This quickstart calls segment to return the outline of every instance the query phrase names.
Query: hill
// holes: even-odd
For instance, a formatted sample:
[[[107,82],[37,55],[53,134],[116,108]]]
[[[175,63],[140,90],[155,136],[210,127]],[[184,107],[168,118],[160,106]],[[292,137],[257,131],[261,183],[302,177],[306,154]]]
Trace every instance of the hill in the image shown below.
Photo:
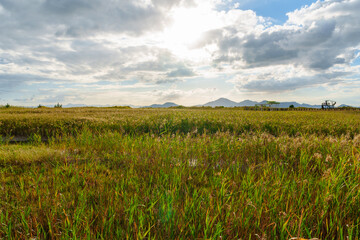
[[[149,106],[145,106],[142,108],[166,108],[179,106],[179,105],[172,102],[167,102],[163,104],[153,104]]]

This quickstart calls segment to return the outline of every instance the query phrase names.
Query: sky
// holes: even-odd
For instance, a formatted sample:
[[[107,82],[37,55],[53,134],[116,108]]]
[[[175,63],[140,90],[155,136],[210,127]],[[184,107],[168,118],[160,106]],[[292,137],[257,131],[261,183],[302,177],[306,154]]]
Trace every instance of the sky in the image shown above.
[[[327,99],[335,100],[339,104],[360,105],[360,0],[172,0],[0,0],[0,103],[22,106],[52,105],[57,103],[66,104],[107,105],[131,105],[142,106],[156,103],[173,102],[187,106],[202,104],[223,97],[239,102],[247,99],[254,100],[296,101],[300,103],[320,104]]]

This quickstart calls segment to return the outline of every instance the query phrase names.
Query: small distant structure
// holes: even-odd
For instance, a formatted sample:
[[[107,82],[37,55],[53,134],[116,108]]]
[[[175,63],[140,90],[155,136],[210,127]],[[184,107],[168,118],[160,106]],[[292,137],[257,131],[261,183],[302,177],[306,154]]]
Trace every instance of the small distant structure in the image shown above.
[[[335,107],[336,103],[335,101],[330,100],[326,100],[324,101],[326,102],[322,103],[321,107],[322,105],[322,109],[333,109]]]

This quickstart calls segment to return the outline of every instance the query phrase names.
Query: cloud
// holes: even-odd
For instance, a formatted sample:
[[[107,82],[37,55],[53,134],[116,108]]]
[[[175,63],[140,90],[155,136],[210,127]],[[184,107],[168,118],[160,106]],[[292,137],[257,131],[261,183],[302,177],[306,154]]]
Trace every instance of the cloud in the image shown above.
[[[183,81],[181,79],[196,76],[196,74],[186,61],[179,60],[172,53],[165,49],[157,48],[151,48],[145,46],[137,48],[123,49],[120,51],[123,61],[112,64],[113,67],[105,74],[98,77],[98,79],[117,80],[132,80],[136,79],[141,82],[156,83],[160,84],[163,83],[169,83],[179,81]]]
[[[188,100],[195,97],[195,96],[200,95],[209,96],[214,94],[217,90],[218,89],[212,88],[198,88],[191,90],[187,91],[174,88],[169,88],[171,89],[153,91],[151,95],[153,95],[155,99],[159,102],[174,101],[180,101],[184,102],[188,105],[194,105],[193,103],[186,101]]]
[[[346,81],[345,77],[350,75],[353,73],[345,72],[332,72],[328,73],[304,76],[294,76],[286,78],[286,77],[279,78],[279,76],[269,73],[260,75],[248,76],[246,80],[240,80],[237,85],[236,88],[241,91],[258,92],[268,92],[266,93],[276,92],[293,91],[302,88],[312,87],[323,84],[330,84],[334,85]]]
[[[5,58],[4,58],[0,58],[0,64],[7,64],[11,62],[7,59]]]
[[[54,79],[50,79],[36,75],[26,74],[1,74],[0,72],[0,89],[5,92],[8,92],[16,88],[25,84],[30,84],[34,82],[46,82]]]
[[[359,1],[355,0],[349,1],[333,1],[329,0],[324,2],[318,2],[288,14],[289,20],[282,26],[277,25],[269,27],[258,28],[249,31],[245,34],[235,26],[229,26],[225,28],[212,30],[207,32],[199,43],[197,47],[214,43],[217,45],[217,49],[213,54],[213,62],[217,65],[232,63],[235,67],[248,68],[289,64],[315,70],[325,70],[337,65],[348,64],[355,58],[355,49],[359,49],[360,35],[360,16],[357,12],[360,7]],[[262,24],[258,21],[257,25]]]
[[[191,77],[196,76],[195,72],[193,70],[186,67],[181,66],[181,67],[168,73],[167,72],[167,77],[173,78],[176,77]]]
[[[106,100],[109,92],[118,98],[127,100],[132,94],[146,104],[151,97],[158,100],[177,99],[187,102],[189,98],[194,98],[194,102],[208,101],[199,94],[185,93],[185,89],[217,88],[222,87],[223,91],[231,91],[235,88],[250,92],[288,92],[307,87],[352,84],[348,79],[356,77],[359,69],[349,67],[359,55],[360,45],[360,0],[324,0],[288,13],[288,21],[281,25],[272,25],[271,20],[258,15],[252,10],[244,10],[227,7],[234,4],[227,0],[74,0],[0,0],[0,30],[2,34],[0,41],[0,85],[2,93],[17,99],[80,101],[89,101],[86,91],[92,92],[97,86],[96,101]],[[68,84],[66,89],[68,93],[57,89],[60,82]],[[48,92],[36,91],[40,88],[57,90]],[[179,85],[181,89],[169,90],[169,86]],[[154,94],[154,90],[162,92],[163,96]],[[80,94],[85,97],[80,99],[72,98]],[[116,89],[120,93],[113,93],[109,88]],[[23,92],[27,96],[18,96],[18,92]],[[127,90],[118,86],[129,85]],[[142,90],[144,85],[152,89]],[[223,82],[233,79],[228,85]],[[210,96],[207,91],[203,96]],[[141,93],[149,96],[140,97]]]
[[[9,27],[17,26],[18,32],[22,34],[26,33],[31,34],[32,32],[41,33],[52,34],[56,36],[80,37],[91,36],[97,33],[104,32],[122,32],[135,35],[142,34],[149,31],[162,29],[168,19],[167,13],[161,8],[165,5],[160,1],[156,1],[152,4],[138,4],[142,1],[114,0],[105,1],[97,0],[49,0],[41,1],[1,0],[5,14],[0,15],[3,21],[2,28],[9,31]],[[180,3],[178,1],[169,1],[168,8]]]

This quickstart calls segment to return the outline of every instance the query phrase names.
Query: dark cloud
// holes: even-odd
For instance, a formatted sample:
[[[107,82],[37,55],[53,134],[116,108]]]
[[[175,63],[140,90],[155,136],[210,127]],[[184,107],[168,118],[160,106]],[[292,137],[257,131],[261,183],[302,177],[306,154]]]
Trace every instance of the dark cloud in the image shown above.
[[[111,0],[107,1],[97,0],[55,0],[37,1],[9,0],[0,0],[6,14],[0,15],[2,22],[0,28],[3,32],[10,31],[13,38],[18,34],[24,36],[32,37],[52,34],[57,37],[61,36],[80,37],[90,36],[100,32],[112,32],[119,33],[123,32],[136,35],[149,31],[162,29],[167,18],[167,14],[156,5],[151,5],[137,4],[136,1],[120,0]],[[16,31],[13,30],[16,26]]]
[[[242,51],[242,58],[246,63],[250,67],[256,67],[272,65],[284,63],[288,63],[290,60],[295,59],[298,55],[298,50],[285,49],[280,45],[280,41],[286,39],[289,33],[285,32],[268,33],[266,32],[257,37],[253,35],[247,37],[245,43],[240,47]]]
[[[68,37],[85,37],[100,33],[125,33],[133,35],[139,35],[150,31],[161,30],[171,18],[168,14],[169,9],[181,4],[190,5],[194,2],[190,0],[153,0],[150,4],[146,4],[142,1],[118,0],[48,0],[42,1],[6,0],[0,0],[0,3],[3,7],[5,13],[0,15],[1,24],[0,25],[1,32],[11,32],[11,38],[22,35],[32,37],[51,34],[57,37],[65,36]],[[18,39],[21,45],[21,39]]]
[[[336,24],[332,19],[328,21],[321,21],[310,27],[304,27],[300,30],[288,29],[281,29],[273,31],[266,31],[259,35],[247,35],[241,39],[237,37],[228,38],[222,38],[219,42],[219,47],[222,58],[228,60],[223,56],[238,56],[234,59],[240,59],[245,62],[246,67],[258,67],[285,64],[301,65],[308,68],[315,69],[327,69],[337,64],[348,63],[351,59],[338,58],[341,53],[345,52],[349,46],[347,39],[339,42],[339,38],[333,35]],[[217,58],[214,60],[220,62]]]
[[[84,12],[88,11],[95,8],[96,7],[94,1],[82,0],[46,0],[42,5],[44,11],[46,12],[50,12],[57,15],[64,15],[66,16],[71,15],[75,13]]]

